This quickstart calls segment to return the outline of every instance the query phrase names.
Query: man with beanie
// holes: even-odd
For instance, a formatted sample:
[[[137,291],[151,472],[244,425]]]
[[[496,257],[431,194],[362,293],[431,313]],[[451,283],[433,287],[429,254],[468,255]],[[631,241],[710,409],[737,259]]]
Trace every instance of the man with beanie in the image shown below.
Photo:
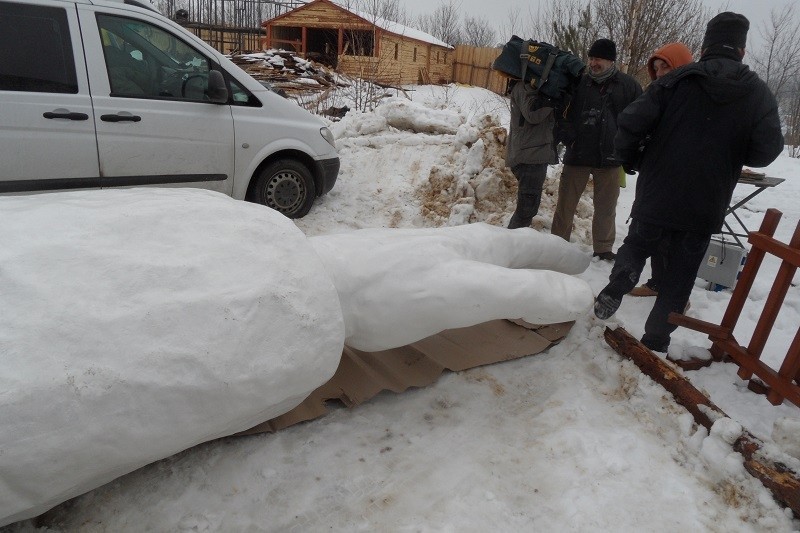
[[[506,156],[506,165],[510,167],[518,183],[517,205],[508,225],[509,229],[524,227],[530,227],[533,218],[538,212],[542,194],[543,185],[546,178],[548,165],[558,162],[553,135],[555,121],[554,102],[523,81],[515,80],[510,93],[510,125]]]
[[[616,206],[619,193],[620,163],[613,158],[613,145],[617,116],[642,93],[642,88],[632,77],[619,71],[616,65],[616,44],[608,39],[599,39],[590,46],[588,68],[578,85],[560,123],[560,140],[566,147],[564,162],[559,184],[558,198],[551,229],[551,233],[569,241],[572,230],[574,216],[581,196],[592,176],[594,191],[593,197],[594,213],[592,223],[593,255],[603,260],[614,261],[615,255],[612,250],[615,239]]]
[[[749,25],[748,20],[740,14],[725,12],[714,17],[707,25],[699,62],[682,67],[654,81],[645,93],[620,115],[615,143],[617,158],[627,165],[638,159],[640,142],[650,136],[641,159],[629,231],[619,251],[607,285],[597,296],[594,311],[598,318],[605,319],[616,313],[624,296],[636,285],[646,260],[664,246],[667,254],[667,264],[654,306],[646,322],[642,343],[653,351],[666,352],[675,326],[668,323],[669,312],[682,312],[689,298],[700,265],[705,256],[711,235],[720,232],[731,197],[744,165],[762,167],[770,164],[781,152],[784,144],[776,100],[764,82],[742,62]]]

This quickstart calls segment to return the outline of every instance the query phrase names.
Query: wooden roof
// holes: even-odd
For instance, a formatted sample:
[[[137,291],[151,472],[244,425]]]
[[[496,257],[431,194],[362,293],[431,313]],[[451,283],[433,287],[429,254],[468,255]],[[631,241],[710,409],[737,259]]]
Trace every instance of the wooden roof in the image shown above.
[[[392,21],[388,21],[379,17],[374,17],[374,21],[364,17],[369,15],[356,13],[336,4],[330,0],[312,0],[306,4],[261,23],[262,27],[281,25],[286,25],[281,23],[302,11],[307,10],[311,5],[324,4],[326,8],[337,10],[356,22],[370,26],[377,26],[387,33],[403,39],[409,39],[444,48],[453,49],[453,47],[431,35],[421,31]],[[305,27],[332,27],[328,24],[317,26],[304,23]],[[336,25],[336,27],[346,26],[345,21]]]

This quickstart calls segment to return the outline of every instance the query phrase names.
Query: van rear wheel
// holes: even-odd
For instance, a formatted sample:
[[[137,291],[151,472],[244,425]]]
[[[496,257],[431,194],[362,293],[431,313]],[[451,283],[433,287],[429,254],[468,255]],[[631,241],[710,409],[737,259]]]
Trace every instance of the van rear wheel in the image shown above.
[[[313,177],[307,167],[298,161],[291,159],[281,159],[268,164],[259,174],[253,192],[253,200],[278,211],[290,218],[299,218],[307,214],[313,203],[316,193]]]

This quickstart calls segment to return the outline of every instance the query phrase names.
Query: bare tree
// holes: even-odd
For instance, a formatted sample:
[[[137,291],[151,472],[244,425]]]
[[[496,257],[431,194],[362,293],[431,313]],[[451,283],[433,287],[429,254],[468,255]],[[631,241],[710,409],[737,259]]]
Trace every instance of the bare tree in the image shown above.
[[[695,52],[699,51],[706,23],[711,17],[711,11],[704,7],[701,0],[606,0],[594,4],[595,24],[599,36],[612,39],[617,43],[618,51],[617,59],[621,69],[635,75],[643,74],[648,59],[653,50],[666,43],[679,41],[684,43]]]
[[[486,20],[472,17],[464,15],[461,44],[465,44],[478,47],[489,47],[496,44],[496,33]]]
[[[561,49],[568,50],[587,61],[587,53],[590,46],[598,38],[598,31],[593,22],[593,14],[591,4],[582,5],[579,1],[572,0],[565,2],[552,4],[551,33],[548,38]]]
[[[357,0],[355,8],[359,10],[388,21],[392,21],[407,26],[413,24],[413,20],[399,0]]]
[[[796,77],[791,83],[790,90],[786,91],[780,103],[786,129],[787,144],[789,145],[789,153],[791,157],[800,158],[800,81]]]
[[[796,5],[786,5],[782,10],[773,9],[770,14],[770,21],[762,23],[759,29],[760,35],[765,43],[762,48],[750,54],[750,62],[754,68],[762,77],[779,100],[783,97],[785,91],[792,91],[794,88],[791,82],[796,81],[800,73],[800,20],[797,16]]]
[[[751,52],[748,56],[749,62],[771,89],[778,102],[786,132],[790,156],[800,158],[800,22],[795,5],[788,5],[781,10],[773,9],[770,14],[770,19],[760,25],[759,32],[764,43],[760,49]]]
[[[582,46],[585,39],[578,39],[577,36],[586,31],[592,31],[591,22],[586,23],[586,19],[591,21],[591,10],[589,0],[554,0],[541,4],[534,10],[529,9],[526,19],[518,23],[523,29],[524,35],[519,35],[524,38],[529,38],[554,44],[564,49],[568,49],[578,54],[587,47]],[[519,11],[514,16],[520,20]],[[580,42],[576,47],[576,41]]]
[[[506,22],[500,27],[501,34],[506,41],[513,35],[520,35],[526,33],[522,31],[521,12],[521,7],[518,5],[514,5],[508,10]]]
[[[451,45],[459,44],[462,41],[460,19],[460,3],[455,0],[441,0],[440,5],[436,8],[434,12],[428,15],[422,15],[418,18],[417,27],[442,41]]]
[[[506,21],[501,27],[501,31],[505,40],[509,39],[513,34],[525,39],[531,39],[542,41],[552,40],[552,35],[550,28],[549,20],[554,11],[554,5],[560,4],[566,1],[571,1],[578,2],[582,0],[551,0],[545,3],[536,3],[536,7],[529,4],[524,14],[520,5],[515,5],[508,9]]]

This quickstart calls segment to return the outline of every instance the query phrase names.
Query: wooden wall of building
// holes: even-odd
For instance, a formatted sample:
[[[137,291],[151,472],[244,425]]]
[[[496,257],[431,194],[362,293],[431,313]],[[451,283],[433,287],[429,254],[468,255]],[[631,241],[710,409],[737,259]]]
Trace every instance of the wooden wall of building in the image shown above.
[[[281,42],[292,45],[295,51],[308,54],[319,50],[302,50],[296,39],[302,35],[308,36],[314,28],[324,28],[339,32],[339,39],[344,35],[340,31],[373,31],[375,56],[353,55],[351,47],[343,45],[336,60],[338,70],[345,74],[392,85],[422,83],[447,83],[453,80],[453,62],[455,55],[453,49],[407,38],[387,32],[356,16],[327,2],[319,2],[310,4],[270,21],[267,33],[275,46],[280,47]]]
[[[379,57],[373,58],[343,55],[339,56],[339,70],[344,73],[392,85],[424,83],[449,83],[452,79],[452,70],[453,50],[426,43],[401,38],[394,35],[384,34],[379,43]]]

